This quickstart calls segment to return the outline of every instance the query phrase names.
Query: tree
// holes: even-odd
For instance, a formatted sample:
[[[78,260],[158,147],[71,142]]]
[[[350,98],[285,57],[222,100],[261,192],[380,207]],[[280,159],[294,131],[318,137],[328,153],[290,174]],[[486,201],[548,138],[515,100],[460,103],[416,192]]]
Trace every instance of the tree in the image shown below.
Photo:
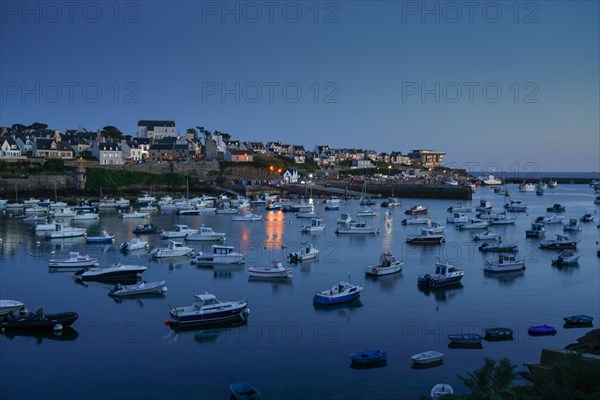
[[[27,129],[27,127],[25,125],[16,123],[18,124],[12,124],[12,129],[13,129],[18,132],[21,132]]]
[[[102,129],[101,133],[103,137],[105,137],[109,138],[114,141],[119,141],[123,138],[123,133],[117,128],[113,126],[106,126]]]
[[[43,123],[36,122],[29,126],[29,129],[40,131],[46,130],[48,127],[48,125]]]

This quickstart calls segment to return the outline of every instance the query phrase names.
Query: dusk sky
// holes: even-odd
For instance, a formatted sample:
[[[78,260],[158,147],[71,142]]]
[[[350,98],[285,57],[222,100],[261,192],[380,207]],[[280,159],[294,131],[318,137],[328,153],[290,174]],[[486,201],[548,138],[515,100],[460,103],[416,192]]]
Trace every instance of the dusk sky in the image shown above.
[[[423,148],[448,152],[444,164],[456,166],[497,164],[503,170],[517,171],[532,162],[539,171],[600,171],[599,30],[599,1],[477,2],[348,1],[332,2],[267,2],[125,1],[75,2],[17,2],[1,0],[0,15],[0,126],[40,121],[62,131],[82,126],[93,131],[111,124],[132,135],[138,119],[174,119],[181,134],[195,125],[230,133],[234,138],[302,144],[311,151],[316,143],[338,147],[356,147],[389,152]]]

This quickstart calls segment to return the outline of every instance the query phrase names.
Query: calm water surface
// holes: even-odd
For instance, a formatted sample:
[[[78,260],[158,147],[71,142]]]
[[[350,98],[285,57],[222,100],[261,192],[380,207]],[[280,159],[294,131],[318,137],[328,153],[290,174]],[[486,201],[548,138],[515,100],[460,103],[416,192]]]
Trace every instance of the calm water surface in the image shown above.
[[[316,209],[327,225],[325,232],[305,236],[298,231],[307,220],[296,219],[294,215],[256,210],[267,217],[265,222],[234,222],[226,215],[184,216],[154,213],[150,221],[169,229],[177,222],[199,227],[201,223],[227,233],[227,242],[247,254],[246,266],[213,268],[191,266],[188,257],[155,262],[145,253],[124,257],[118,250],[118,244],[133,237],[132,230],[141,220],[120,220],[116,211],[102,211],[102,219],[83,224],[91,237],[105,229],[118,235],[116,245],[86,245],[84,240],[48,241],[35,237],[28,226],[5,213],[0,215],[0,298],[21,300],[32,310],[41,305],[46,312],[77,311],[81,318],[61,338],[53,335],[27,336],[0,335],[0,398],[9,399],[147,398],[216,399],[229,398],[228,384],[242,380],[258,387],[266,399],[360,399],[417,398],[439,382],[449,382],[457,391],[465,391],[456,376],[480,367],[484,357],[498,359],[506,355],[517,365],[538,360],[543,347],[563,348],[588,330],[562,328],[562,316],[588,314],[600,321],[600,259],[595,255],[600,232],[595,223],[584,224],[582,232],[570,234],[581,241],[578,248],[582,254],[578,266],[555,268],[550,261],[555,252],[538,249],[539,239],[525,239],[525,231],[535,217],[546,213],[546,207],[558,202],[567,206],[566,218],[582,216],[584,212],[596,209],[593,191],[586,185],[562,185],[542,196],[521,192],[512,184],[513,199],[529,202],[529,212],[517,214],[517,225],[491,227],[502,235],[504,243],[519,242],[519,258],[526,258],[527,271],[516,275],[487,276],[482,269],[485,259],[470,239],[474,231],[458,231],[448,223],[445,245],[424,247],[405,245],[406,235],[419,232],[421,226],[401,226],[404,210],[419,202],[429,208],[432,219],[446,224],[447,208],[455,202],[439,200],[404,200],[401,209],[391,209],[393,221],[389,228],[384,221],[386,208],[374,207],[378,216],[368,219],[380,227],[380,235],[359,237],[335,236],[335,222],[341,212],[361,209],[357,201],[350,201],[339,211],[325,211],[320,203]],[[76,284],[68,272],[48,272],[47,263],[51,251],[64,255],[73,249],[101,257],[101,263],[140,263],[149,267],[143,277],[146,281],[167,280],[168,292],[164,297],[114,301],[106,295],[112,285],[99,283]],[[213,292],[221,301],[248,298],[251,311],[248,324],[175,333],[162,322],[168,318],[169,306],[190,305],[194,293]],[[249,281],[246,268],[284,257],[308,240],[321,250],[319,261],[297,265],[289,282]],[[466,271],[461,286],[428,294],[417,289],[417,276],[433,271],[436,256],[440,256]],[[313,307],[312,294],[348,277],[365,288],[358,304],[325,310]],[[483,342],[483,349],[449,349],[446,334],[479,332],[492,324],[514,328],[514,342]],[[381,253],[390,249],[405,262],[403,273],[372,279],[364,277],[364,266],[376,263]],[[387,367],[359,371],[349,367],[349,355],[354,352],[378,347],[388,352]],[[429,350],[445,352],[443,365],[423,370],[411,369],[410,355]],[[525,330],[534,323],[557,326],[557,336],[530,338]],[[484,187],[474,194],[473,209],[482,197],[491,200],[499,212],[505,199]],[[167,244],[156,235],[147,236],[153,247]],[[560,225],[550,226],[546,238],[563,231]],[[191,243],[197,250],[210,244]]]

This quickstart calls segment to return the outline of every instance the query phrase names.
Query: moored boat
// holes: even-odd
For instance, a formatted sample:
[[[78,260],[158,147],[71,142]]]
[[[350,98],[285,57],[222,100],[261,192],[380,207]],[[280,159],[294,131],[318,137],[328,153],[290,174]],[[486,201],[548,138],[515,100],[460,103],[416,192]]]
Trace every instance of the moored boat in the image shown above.
[[[17,311],[24,307],[24,303],[14,300],[0,300],[0,318],[5,315],[13,311]]]
[[[405,211],[405,214],[410,215],[424,215],[428,213],[428,209],[425,207],[421,205],[414,205],[409,209]]]
[[[566,207],[557,203],[547,208],[547,212],[556,213],[561,213],[565,212],[566,208]]]
[[[115,238],[115,235],[106,231],[102,231],[102,235],[100,236],[90,236],[86,237],[86,241],[88,244],[97,243],[110,243],[114,242]]]
[[[464,345],[471,345],[480,344],[483,338],[480,334],[449,334],[447,336],[450,342],[452,343]]]
[[[557,333],[557,331],[554,327],[546,325],[541,325],[539,326],[532,326],[528,328],[528,333],[531,335],[538,335],[536,336],[545,335],[553,335]]]
[[[416,354],[411,357],[413,363],[421,365],[433,364],[442,361],[444,354],[440,352],[434,351],[428,351]]]
[[[370,350],[358,352],[354,353],[350,355],[352,363],[356,365],[365,366],[384,364],[387,362],[387,356],[386,352],[378,349]]]
[[[497,261],[487,262],[485,263],[484,268],[485,271],[497,273],[510,272],[520,271],[525,269],[525,260],[517,260],[515,256],[511,255],[506,255],[500,254]]]
[[[250,277],[263,278],[288,278],[292,276],[293,268],[289,267],[284,267],[281,261],[273,261],[264,267],[252,267],[248,268],[248,273]]]
[[[570,239],[567,235],[556,234],[556,239],[549,240],[543,240],[540,244],[540,248],[545,249],[576,249],[578,240],[574,240]]]
[[[490,231],[487,231],[473,235],[473,240],[475,241],[496,240],[501,240],[501,235],[497,233]]]
[[[213,294],[205,293],[194,295],[194,301],[192,305],[188,306],[172,308],[170,311],[171,320],[167,320],[166,324],[172,327],[187,326],[213,323],[238,319],[245,321],[249,312],[247,300],[237,301],[220,301]]]
[[[194,251],[194,249],[186,246],[181,242],[175,241],[170,240],[166,248],[156,248],[150,253],[153,258],[160,258],[177,257],[191,255]]]
[[[372,226],[368,226],[366,222],[362,221],[358,221],[356,222],[352,222],[347,226],[340,226],[336,228],[336,234],[378,234],[380,230],[376,227]]]
[[[573,315],[575,316],[564,317],[563,319],[567,325],[574,326],[580,325],[584,326],[588,326],[592,324],[593,322],[593,317],[585,315]]]
[[[260,391],[253,386],[247,383],[234,383],[229,386],[233,397],[237,400],[254,400],[259,399],[261,395]]]
[[[138,225],[133,232],[133,233],[138,234],[149,234],[162,233],[163,229],[159,226],[151,224],[145,224],[141,225]]]
[[[546,236],[545,235],[546,229],[543,223],[535,222],[533,222],[530,229],[526,230],[526,237],[537,237],[537,238]]]
[[[199,230],[190,228],[186,225],[180,224],[176,224],[173,231],[165,231],[161,234],[161,238],[183,238],[187,236],[189,234],[194,234],[198,232],[198,231]]]
[[[434,233],[427,231],[423,231],[418,235],[408,235],[406,242],[410,244],[440,244],[444,242],[445,238],[443,233]]]
[[[425,217],[421,217],[411,216],[413,217],[406,218],[401,221],[401,224],[404,225],[425,224],[429,224],[431,222],[430,218]]]
[[[378,265],[372,265],[365,267],[365,274],[370,275],[379,276],[391,274],[401,272],[403,267],[404,263],[397,259],[392,253],[388,252],[381,254]]]
[[[65,259],[49,259],[48,264],[49,268],[73,268],[92,267],[98,265],[99,258],[95,257],[91,257],[88,255],[82,255],[78,252],[69,252],[69,258]]]
[[[325,229],[325,225],[322,220],[321,218],[312,218],[311,220],[311,224],[309,225],[303,225],[301,228],[301,232],[306,233],[318,232],[326,230]]]
[[[230,264],[241,264],[245,263],[245,258],[244,254],[235,251],[234,246],[215,245],[217,244],[211,246],[212,252],[205,253],[200,250],[191,261],[192,264],[203,265]]]
[[[490,341],[509,340],[513,340],[513,330],[509,328],[501,327],[494,327],[485,329],[485,340]]]
[[[290,262],[295,262],[304,261],[316,258],[319,254],[319,250],[310,243],[302,243],[298,251],[292,252],[288,255]]]
[[[485,229],[491,224],[489,223],[477,218],[467,218],[467,222],[463,223],[460,223],[455,225],[456,229],[461,230],[466,230]]]
[[[579,220],[575,218],[571,218],[567,223],[563,225],[563,231],[567,231],[574,232],[582,231],[582,226]]]
[[[122,285],[118,283],[109,291],[108,296],[115,297],[130,297],[144,295],[160,295],[164,294],[167,290],[165,285],[166,283],[163,279],[162,281],[152,282],[147,283],[143,282],[131,285]]]
[[[355,300],[360,297],[360,293],[363,289],[363,287],[349,283],[350,282],[340,281],[329,289],[322,291],[316,293],[313,298],[313,304],[330,305],[338,304]]]
[[[478,248],[480,251],[485,252],[517,252],[518,250],[518,244],[516,243],[510,244],[506,244],[498,243],[494,244],[488,242],[481,244]]]
[[[564,249],[560,253],[553,256],[551,260],[552,264],[561,265],[569,265],[578,263],[579,257],[580,259],[581,254],[570,249]]]
[[[121,243],[120,248],[120,250],[125,252],[130,251],[132,251],[144,249],[148,249],[149,245],[148,241],[144,241],[139,239],[138,237],[133,237],[130,241]]]
[[[4,319],[0,323],[0,328],[8,330],[52,330],[59,331],[75,322],[79,316],[76,312],[69,312],[50,314],[45,314],[42,308],[38,308],[35,313],[20,313],[12,312],[6,315]]]
[[[431,390],[430,395],[432,399],[436,399],[444,396],[453,394],[454,392],[452,386],[448,384],[444,383],[437,383]]]
[[[148,217],[149,213],[143,212],[133,211],[131,211],[127,213],[123,213],[119,215],[119,218],[123,219],[127,219],[144,218]]]
[[[447,208],[447,211],[451,213],[460,213],[471,212],[472,210],[470,206],[465,205],[462,203],[458,203],[454,205]]]
[[[232,217],[232,221],[260,221],[263,219],[263,215],[258,215],[248,212],[242,215],[237,215]]]
[[[425,288],[435,288],[457,284],[460,282],[464,275],[464,272],[460,269],[453,266],[447,263],[442,263],[438,257],[435,264],[436,268],[435,273],[422,275],[418,277],[418,286]]]
[[[92,220],[99,219],[100,215],[97,213],[82,211],[81,210],[76,212],[76,213],[72,218],[72,220],[76,221],[81,220]]]
[[[214,241],[225,240],[226,233],[222,232],[216,232],[210,227],[205,227],[203,224],[196,233],[189,234],[185,237],[187,241]]]
[[[77,237],[86,235],[86,229],[82,228],[78,228],[70,226],[64,223],[55,223],[55,229],[51,231],[47,231],[45,234],[46,238],[51,239],[66,238]]]
[[[147,266],[135,265],[129,265],[118,263],[116,263],[109,266],[103,267],[82,269],[74,274],[83,280],[105,280],[128,279],[139,277],[143,272],[147,270]]]

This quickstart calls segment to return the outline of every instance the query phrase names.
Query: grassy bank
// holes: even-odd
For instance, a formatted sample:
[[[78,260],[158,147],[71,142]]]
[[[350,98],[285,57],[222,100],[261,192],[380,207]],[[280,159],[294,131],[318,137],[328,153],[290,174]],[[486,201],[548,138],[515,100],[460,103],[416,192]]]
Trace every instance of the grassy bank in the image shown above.
[[[186,176],[179,174],[170,173],[164,174],[154,174],[142,172],[114,170],[99,168],[88,168],[86,171],[87,178],[86,185],[86,190],[93,190],[102,188],[109,189],[118,189],[129,186],[141,186],[150,187],[154,185],[167,187],[178,188],[185,187],[186,183]]]

